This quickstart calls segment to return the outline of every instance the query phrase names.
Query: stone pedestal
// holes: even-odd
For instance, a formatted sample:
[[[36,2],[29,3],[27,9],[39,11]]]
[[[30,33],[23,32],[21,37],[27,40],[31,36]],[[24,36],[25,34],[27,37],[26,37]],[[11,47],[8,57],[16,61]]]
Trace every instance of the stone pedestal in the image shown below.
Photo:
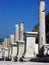
[[[9,48],[4,48],[4,59],[5,61],[8,57],[9,59]]]
[[[2,59],[2,43],[0,43],[0,59]]]
[[[17,44],[17,49],[18,53],[17,54],[18,60],[19,62],[21,57],[22,58],[24,51],[24,41],[19,41],[17,42],[18,46]]]
[[[5,55],[4,53],[5,57],[7,57],[9,56],[9,48],[5,48]]]
[[[12,60],[13,62],[16,55],[17,57],[17,44],[15,43],[14,42],[11,46],[11,54]]]
[[[28,60],[32,59],[36,57],[35,49],[36,37],[38,34],[37,32],[26,32],[25,34],[24,32],[25,40],[25,45],[24,58],[23,58],[26,62],[26,60],[30,61]]]

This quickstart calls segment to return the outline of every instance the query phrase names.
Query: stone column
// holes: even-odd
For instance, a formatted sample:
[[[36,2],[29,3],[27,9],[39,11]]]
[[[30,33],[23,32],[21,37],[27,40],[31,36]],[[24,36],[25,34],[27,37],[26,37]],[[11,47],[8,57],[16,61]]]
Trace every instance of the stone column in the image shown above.
[[[19,39],[19,27],[16,23],[15,28],[14,40],[15,44]]]
[[[7,46],[9,49],[10,45],[10,37],[8,35],[7,40]]]
[[[4,45],[7,49],[7,38],[5,38],[4,41]]]
[[[10,37],[10,44],[14,44],[14,34],[11,34]]]
[[[4,61],[9,55],[9,48],[7,46],[7,38],[5,38],[4,41],[4,46],[3,50],[4,54]]]
[[[22,21],[20,24],[20,41],[23,41],[24,37],[23,32],[24,34],[24,23]]]
[[[45,29],[45,3],[46,2],[42,1],[40,2],[39,3],[39,51],[43,46],[44,45],[46,44],[46,40]]]
[[[23,35],[24,31],[24,23],[22,21],[20,24],[20,28],[19,31],[20,29],[19,35],[20,33],[20,37],[18,42],[18,46],[16,47],[18,47],[17,52],[18,50],[17,58],[18,56],[18,62],[20,59],[20,57],[21,59],[24,52],[24,33]]]

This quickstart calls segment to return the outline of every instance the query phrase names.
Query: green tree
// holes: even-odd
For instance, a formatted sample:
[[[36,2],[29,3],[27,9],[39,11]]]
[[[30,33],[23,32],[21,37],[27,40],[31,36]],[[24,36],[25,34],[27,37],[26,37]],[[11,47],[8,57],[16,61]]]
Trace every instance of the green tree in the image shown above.
[[[46,24],[45,23],[46,29],[46,42],[49,43],[49,13],[47,13],[45,19],[46,20],[45,22]],[[31,31],[35,32],[38,32],[38,25],[37,23],[34,27],[35,28]]]
[[[48,44],[49,42],[49,13],[47,14],[46,15],[46,40]]]

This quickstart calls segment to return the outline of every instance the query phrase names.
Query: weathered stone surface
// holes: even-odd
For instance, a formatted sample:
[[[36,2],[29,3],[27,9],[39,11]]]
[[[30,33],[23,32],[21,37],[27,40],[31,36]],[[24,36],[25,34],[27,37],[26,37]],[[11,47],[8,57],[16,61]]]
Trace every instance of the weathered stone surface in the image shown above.
[[[24,51],[24,41],[18,41],[18,45],[17,48],[18,46],[17,52],[18,50],[18,56],[17,54],[18,60],[19,62],[20,58],[22,58]]]
[[[14,42],[14,34],[11,34],[10,37],[10,44],[13,44]]]
[[[3,44],[4,49],[6,46],[7,48],[7,38],[5,38]]]
[[[24,32],[25,40],[25,46],[24,57],[27,58],[28,58],[28,60],[32,58],[35,58],[37,53],[35,53],[35,49],[36,37],[38,34],[37,32],[26,32],[25,34]]]
[[[23,35],[24,31],[24,23],[22,23],[24,22],[20,23],[20,34],[19,32],[20,36],[20,41],[23,41],[24,39],[24,33]]]
[[[5,48],[4,51],[4,57],[8,57],[9,55],[9,48]]]
[[[46,2],[43,1],[39,2],[39,47],[42,48],[42,46],[46,44],[46,40],[45,27],[45,3]]]

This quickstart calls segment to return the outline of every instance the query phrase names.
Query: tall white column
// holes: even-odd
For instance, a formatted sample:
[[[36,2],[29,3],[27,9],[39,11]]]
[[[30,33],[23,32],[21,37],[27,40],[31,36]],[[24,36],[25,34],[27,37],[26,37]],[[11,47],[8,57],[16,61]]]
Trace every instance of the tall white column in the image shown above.
[[[46,40],[45,29],[45,3],[46,2],[43,1],[39,2],[39,48],[43,48],[41,47],[46,44]]]
[[[23,35],[24,31],[24,23],[22,21],[20,24],[20,41],[23,41],[24,37],[24,33]]]
[[[19,27],[16,23],[15,28],[14,40],[15,44],[19,39]]]

